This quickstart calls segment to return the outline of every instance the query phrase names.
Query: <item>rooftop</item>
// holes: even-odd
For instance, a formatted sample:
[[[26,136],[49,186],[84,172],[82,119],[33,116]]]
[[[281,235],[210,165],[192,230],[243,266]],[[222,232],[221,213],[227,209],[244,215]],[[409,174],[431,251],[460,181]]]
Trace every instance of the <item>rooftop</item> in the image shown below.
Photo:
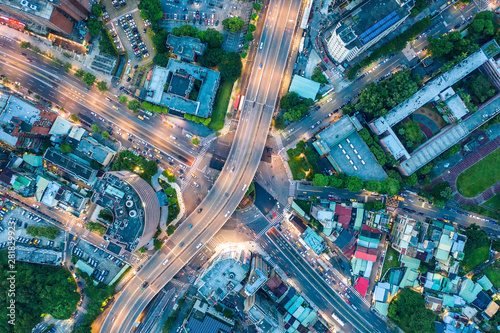
[[[251,255],[250,251],[234,247],[230,247],[225,249],[203,270],[195,284],[199,287],[200,294],[211,304],[215,304],[222,300],[244,280],[250,268],[250,263]]]
[[[43,158],[57,167],[57,169],[62,171],[77,179],[82,181],[90,185],[96,179],[97,171],[91,167],[88,162],[70,153],[68,154],[64,154],[59,150],[54,149],[56,148],[50,148],[46,150]]]
[[[457,82],[488,61],[488,55],[481,49],[471,55],[458,64],[449,71],[428,82],[423,88],[418,91],[411,97],[391,110],[386,116],[373,120],[370,124],[375,133],[379,135],[385,132],[391,127],[398,123],[405,118],[424,105],[433,100],[443,91]]]
[[[118,242],[125,245],[128,250],[139,248],[148,243],[156,232],[158,223],[160,219],[160,207],[157,196],[151,186],[137,174],[127,171],[117,171],[115,172],[107,172],[97,183],[93,189],[92,202],[109,209],[113,212],[114,218],[113,224],[108,229],[107,234],[112,237]]]
[[[87,137],[82,139],[78,145],[77,150],[82,153],[87,157],[91,159],[96,161],[104,166],[108,165],[114,156],[116,152],[112,149],[101,144],[96,140],[92,137]]]
[[[312,250],[317,254],[319,254],[324,250],[325,246],[322,237],[317,234],[314,230],[309,227],[308,227],[305,232],[301,235],[301,237]]]
[[[59,116],[57,116],[57,117],[49,132],[49,134],[54,135],[68,135],[70,132],[72,126],[71,122]]]
[[[166,68],[157,66],[152,71],[150,80],[146,82],[145,88],[147,89],[145,100],[152,103],[164,106],[179,112],[195,115],[204,118],[210,117],[218,88],[220,79],[220,73],[216,71],[180,61],[171,58]],[[190,76],[194,79],[201,81],[201,86],[198,95],[197,100],[195,101],[182,97],[175,93],[178,87],[172,84],[172,80],[177,83],[179,76],[174,74],[182,73]],[[169,83],[168,89],[176,89],[174,93],[168,92],[164,92],[166,82]]]
[[[0,0],[0,4],[5,5],[23,13],[26,13],[48,20],[51,18],[54,7],[49,1],[29,0],[31,1],[23,0],[14,0],[10,1],[6,0]]]
[[[185,59],[191,61],[195,61],[197,55],[203,55],[205,51],[205,44],[196,38],[185,36],[178,37],[170,34],[167,38],[167,46],[171,48],[172,53]]]
[[[306,99],[311,98],[309,99],[316,100],[316,96],[319,91],[321,84],[306,78],[298,75],[294,75],[291,83],[289,89],[290,92],[295,92],[301,97]]]

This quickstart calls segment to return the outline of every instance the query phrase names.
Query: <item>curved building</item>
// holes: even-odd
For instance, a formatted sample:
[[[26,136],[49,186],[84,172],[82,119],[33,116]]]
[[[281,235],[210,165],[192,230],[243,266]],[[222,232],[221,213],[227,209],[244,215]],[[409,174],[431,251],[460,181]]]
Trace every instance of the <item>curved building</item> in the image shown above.
[[[105,173],[95,186],[92,198],[92,202],[97,204],[112,211],[115,219],[108,229],[106,235],[113,239],[119,244],[124,245],[127,250],[131,251],[140,248],[149,242],[155,233],[160,219],[160,206],[158,198],[153,188],[144,180],[138,175],[129,171],[116,171]]]

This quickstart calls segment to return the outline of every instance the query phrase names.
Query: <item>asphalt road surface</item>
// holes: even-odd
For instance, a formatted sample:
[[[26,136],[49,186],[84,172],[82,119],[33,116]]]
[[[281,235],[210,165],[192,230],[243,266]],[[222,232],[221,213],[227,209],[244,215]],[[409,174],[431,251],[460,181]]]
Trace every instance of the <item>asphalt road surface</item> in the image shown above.
[[[296,22],[301,0],[281,0],[270,3],[262,37],[263,45],[258,51],[254,68],[250,79],[245,102],[234,140],[226,164],[214,186],[195,212],[191,214],[168,240],[163,249],[155,254],[144,266],[118,296],[101,328],[100,332],[129,332],[137,318],[154,296],[197,252],[200,248],[212,238],[225,223],[240,202],[258,167],[271,121]],[[146,288],[142,287],[145,281],[149,282]]]
[[[21,50],[17,42],[3,36],[0,40],[4,45],[0,50],[0,73],[6,76],[12,82],[19,82],[20,86],[33,91],[32,97],[37,94],[72,113],[90,116],[92,111],[106,121],[99,125],[104,131],[108,121],[122,129],[121,141],[128,143],[126,132],[131,133],[137,138],[154,146],[164,153],[185,164],[191,165],[194,160],[195,153],[191,141],[178,133],[175,140],[166,135],[166,128],[162,123],[161,117],[156,115],[150,120],[142,121],[122,104],[109,100],[94,87],[87,91],[87,86],[71,73],[66,73],[60,68],[55,68],[41,55],[34,54],[28,50]],[[26,53],[25,57],[20,53]]]

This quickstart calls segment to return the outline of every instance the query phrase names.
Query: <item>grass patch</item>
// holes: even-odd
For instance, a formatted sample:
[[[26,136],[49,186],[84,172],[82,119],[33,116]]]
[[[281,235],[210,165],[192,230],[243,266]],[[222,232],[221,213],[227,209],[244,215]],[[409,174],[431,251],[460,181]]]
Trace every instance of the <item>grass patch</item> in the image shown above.
[[[300,208],[304,210],[305,214],[310,214],[312,204],[311,201],[301,200],[294,200],[294,201]]]
[[[457,187],[459,192],[466,197],[474,197],[483,192],[500,180],[500,168],[497,167],[500,165],[500,149],[497,149],[486,157],[460,174],[457,179]]]
[[[230,99],[231,93],[233,86],[233,82],[223,81],[221,84],[217,93],[216,99],[213,111],[211,117],[211,122],[207,127],[215,131],[219,131],[223,128],[228,106]]]
[[[500,288],[500,262],[497,261],[495,262],[484,269],[483,268],[483,272],[497,289]]]
[[[477,213],[481,215],[489,217],[495,219],[500,219],[500,211],[498,211],[491,209],[483,207],[484,206],[475,205],[471,206],[463,205],[460,207],[468,211]]]
[[[390,268],[399,267],[400,265],[399,257],[399,253],[396,250],[389,246],[386,253],[384,262],[382,270],[381,277],[383,277],[386,271]]]
[[[496,194],[496,195],[484,203],[483,205],[494,210],[499,211],[500,211],[500,194]]]
[[[466,272],[468,272],[486,261],[489,257],[489,243],[484,246],[477,248],[472,251],[465,251],[465,255],[463,260],[461,264],[462,269]]]

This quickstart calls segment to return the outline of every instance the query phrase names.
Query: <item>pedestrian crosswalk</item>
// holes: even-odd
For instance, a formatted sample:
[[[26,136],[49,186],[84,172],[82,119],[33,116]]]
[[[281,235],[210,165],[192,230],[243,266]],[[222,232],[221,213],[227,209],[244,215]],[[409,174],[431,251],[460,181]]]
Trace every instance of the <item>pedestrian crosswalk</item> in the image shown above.
[[[206,154],[208,150],[210,145],[206,144],[202,149],[189,170],[195,170],[201,162]],[[181,191],[184,191],[190,183],[193,177],[192,177],[190,172],[187,172],[187,174],[181,186]]]
[[[253,240],[255,241],[259,239],[273,227],[279,223],[283,221],[284,216],[283,214],[290,208],[290,204],[287,204],[283,210],[283,212],[278,212],[271,220],[268,215],[263,217],[268,221],[269,225],[267,226],[257,234],[255,236]]]

